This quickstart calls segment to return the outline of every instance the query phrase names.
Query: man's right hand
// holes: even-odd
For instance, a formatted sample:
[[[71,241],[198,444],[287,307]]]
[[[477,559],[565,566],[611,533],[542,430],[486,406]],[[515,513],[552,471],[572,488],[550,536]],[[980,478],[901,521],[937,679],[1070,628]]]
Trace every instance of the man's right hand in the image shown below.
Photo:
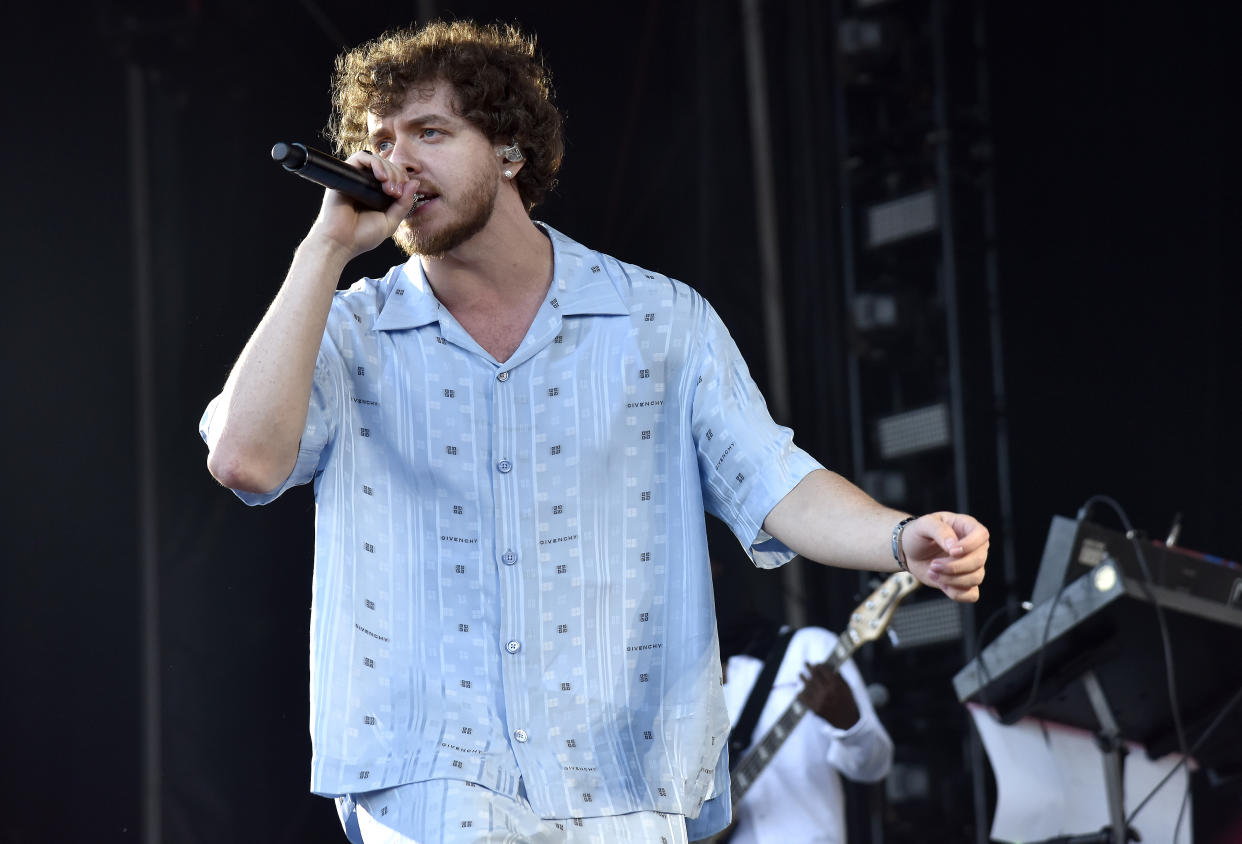
[[[360,149],[349,157],[346,163],[362,171],[369,170],[380,182],[385,193],[394,200],[386,211],[380,212],[360,206],[344,195],[332,189],[325,190],[319,213],[307,236],[307,240],[320,240],[343,253],[346,261],[375,248],[393,234],[410,210],[419,186],[419,180],[413,177],[402,168],[376,155]]]

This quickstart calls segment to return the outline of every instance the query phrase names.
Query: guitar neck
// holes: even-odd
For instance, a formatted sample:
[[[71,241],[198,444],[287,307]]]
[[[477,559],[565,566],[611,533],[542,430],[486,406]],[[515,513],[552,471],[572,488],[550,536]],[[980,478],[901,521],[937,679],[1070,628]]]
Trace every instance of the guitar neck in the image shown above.
[[[887,627],[899,603],[920,585],[910,573],[904,571],[893,574],[860,605],[854,610],[847,630],[839,637],[833,651],[824,663],[835,674],[863,643],[876,640]],[[796,727],[807,711],[807,707],[796,697],[771,729],[742,758],[731,770],[731,800],[735,807]],[[755,690],[765,694],[767,690]]]
[[[730,798],[735,807],[796,727],[809,709],[796,697],[759,742],[751,747],[731,772]],[[842,636],[825,663],[834,673],[852,655],[856,647]]]

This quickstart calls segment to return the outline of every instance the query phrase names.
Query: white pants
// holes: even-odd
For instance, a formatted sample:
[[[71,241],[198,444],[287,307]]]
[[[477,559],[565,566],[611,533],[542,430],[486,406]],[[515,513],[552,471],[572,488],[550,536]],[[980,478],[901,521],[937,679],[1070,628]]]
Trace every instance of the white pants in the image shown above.
[[[535,814],[522,794],[515,800],[482,787],[456,780],[432,780],[338,798],[338,808],[348,831],[350,803],[363,844],[527,844],[680,844],[688,844],[684,816],[651,811],[601,817],[546,820]]]

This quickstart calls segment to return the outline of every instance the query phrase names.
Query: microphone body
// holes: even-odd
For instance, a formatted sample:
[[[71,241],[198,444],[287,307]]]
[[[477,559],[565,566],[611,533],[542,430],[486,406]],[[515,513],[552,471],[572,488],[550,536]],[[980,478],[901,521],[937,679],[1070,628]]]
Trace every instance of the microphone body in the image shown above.
[[[369,172],[360,171],[332,156],[300,143],[289,143],[279,142],[272,147],[271,157],[289,171],[327,188],[339,191],[358,203],[374,210],[385,211],[394,200],[384,192],[380,182]]]

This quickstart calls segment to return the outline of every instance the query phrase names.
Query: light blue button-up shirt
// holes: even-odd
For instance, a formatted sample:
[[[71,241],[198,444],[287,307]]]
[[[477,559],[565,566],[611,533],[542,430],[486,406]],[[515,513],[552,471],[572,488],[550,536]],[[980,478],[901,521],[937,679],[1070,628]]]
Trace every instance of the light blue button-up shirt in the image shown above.
[[[312,791],[333,796],[433,778],[460,778],[512,796],[522,785],[534,810],[549,819],[659,810],[723,818],[728,766],[721,751],[730,725],[723,698],[703,510],[723,518],[760,567],[779,566],[794,554],[760,529],[769,509],[818,464],[772,421],[727,330],[705,300],[684,284],[601,255],[544,226],[554,248],[553,282],[522,344],[501,364],[479,346],[435,297],[416,259],[336,294],[316,364],[312,399],[295,469],[283,486],[267,495],[237,494],[249,504],[267,503],[289,487],[313,480],[317,505],[311,636]],[[200,423],[206,437],[216,401]]]

